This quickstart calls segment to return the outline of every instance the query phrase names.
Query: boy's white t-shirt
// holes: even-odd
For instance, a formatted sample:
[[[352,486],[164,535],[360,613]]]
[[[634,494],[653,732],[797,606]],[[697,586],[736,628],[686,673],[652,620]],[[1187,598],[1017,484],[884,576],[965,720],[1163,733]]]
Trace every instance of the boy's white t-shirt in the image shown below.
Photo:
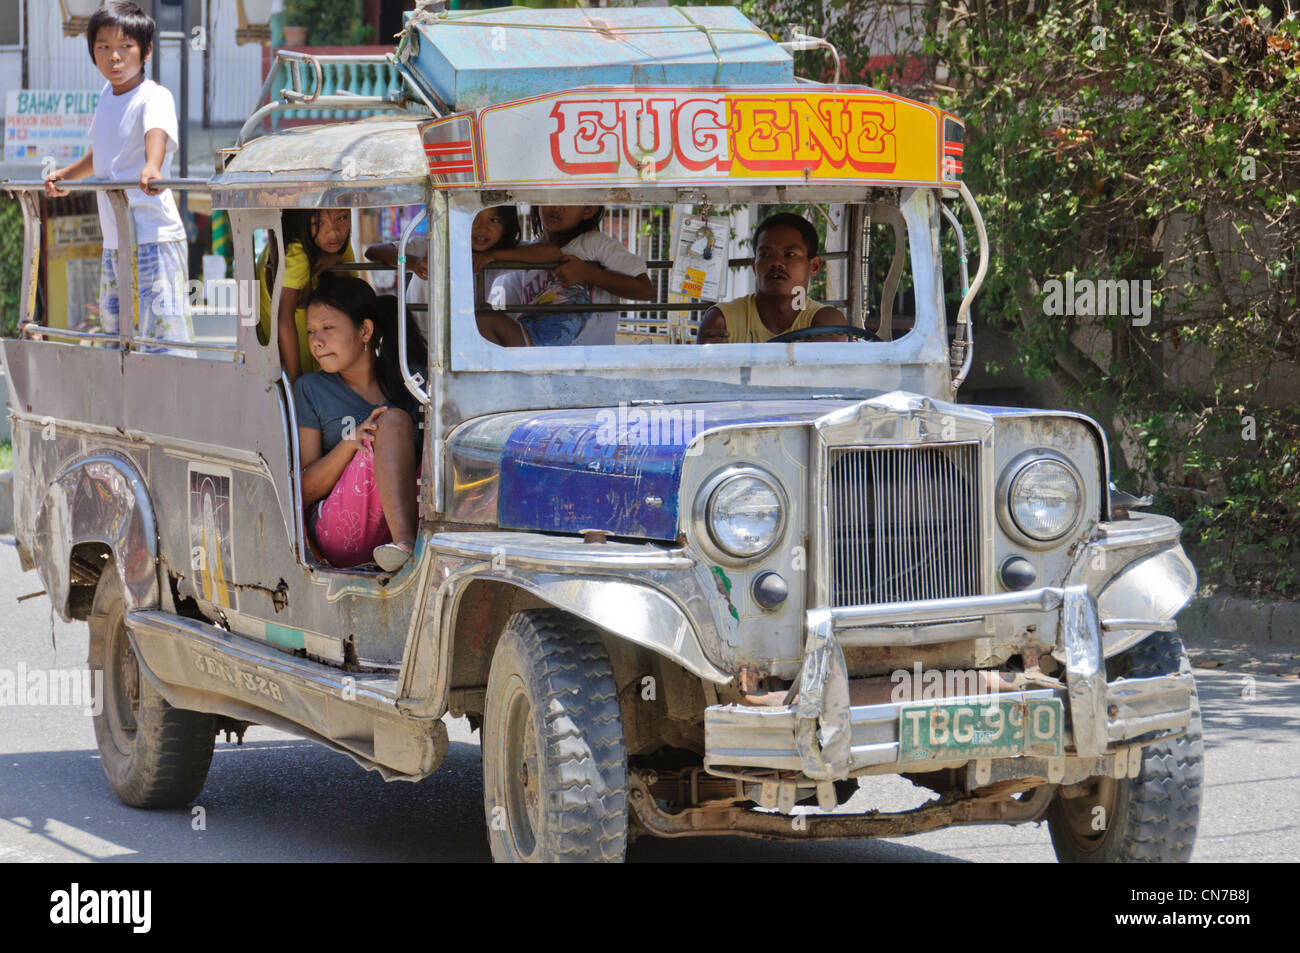
[[[611,272],[632,276],[643,274],[647,270],[645,262],[614,238],[597,230],[591,230],[576,237],[562,248],[563,253],[594,263]],[[549,269],[510,271],[495,280],[488,297],[489,304],[500,301],[507,311],[510,304],[530,304],[552,279]],[[618,317],[616,312],[590,314],[585,325],[573,341],[573,345],[615,345]],[[600,288],[591,286],[591,304],[615,303],[621,298]]]
[[[164,179],[171,178],[171,157],[178,147],[178,121],[171,91],[147,78],[136,87],[123,95],[113,95],[111,83],[105,84],[92,120],[90,134],[94,175],[98,180],[137,181],[146,162],[145,133],[153,129],[161,129],[168,135],[161,172]],[[170,189],[152,197],[137,188],[126,191],[136,224],[136,239],[139,244],[187,240],[185,228]],[[115,217],[106,192],[97,192],[97,198],[104,249],[117,249],[119,245]]]

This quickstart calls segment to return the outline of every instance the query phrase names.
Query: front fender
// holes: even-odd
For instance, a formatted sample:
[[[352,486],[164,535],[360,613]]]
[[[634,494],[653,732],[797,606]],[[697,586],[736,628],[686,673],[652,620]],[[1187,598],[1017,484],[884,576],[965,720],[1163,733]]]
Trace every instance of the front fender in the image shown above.
[[[32,548],[33,558],[53,606],[64,621],[70,621],[71,555],[76,546],[87,543],[101,543],[110,549],[124,594],[126,610],[159,606],[158,537],[153,508],[145,483],[132,461],[115,454],[101,451],[68,461],[48,487],[38,512]]]
[[[707,575],[688,555],[659,547],[625,543],[584,544],[580,539],[528,533],[435,533],[428,544],[434,564],[420,634],[408,644],[408,655],[403,664],[403,706],[410,714],[425,714],[437,711],[446,697],[452,640],[449,636],[461,596],[474,580],[498,580],[528,591],[547,604],[590,622],[617,638],[650,649],[703,679],[722,685],[733,679],[711,660],[705,644],[716,653],[727,641],[716,629],[709,601],[712,590]]]
[[[1152,623],[1173,619],[1195,593],[1198,576],[1179,543],[1181,529],[1175,519],[1155,514],[1135,514],[1126,520],[1100,523],[1094,539],[1080,549],[1070,573],[1068,585],[1084,584],[1097,600],[1098,614],[1103,624],[1102,641],[1104,657],[1109,658],[1132,647],[1156,630],[1152,627],[1120,628],[1113,623],[1122,620],[1138,620]]]

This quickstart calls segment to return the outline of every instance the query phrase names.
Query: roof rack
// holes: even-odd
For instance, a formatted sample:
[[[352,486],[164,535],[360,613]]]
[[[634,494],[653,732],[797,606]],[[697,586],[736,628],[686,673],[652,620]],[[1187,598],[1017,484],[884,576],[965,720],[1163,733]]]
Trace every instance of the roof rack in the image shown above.
[[[391,53],[377,54],[342,54],[320,55],[290,50],[278,50],[257,100],[258,106],[242,126],[235,143],[236,150],[243,146],[251,133],[270,115],[291,111],[297,113],[320,112],[322,118],[335,118],[339,111],[377,110],[409,113],[419,118],[434,118],[444,115],[429,94],[425,85]],[[390,86],[383,95],[328,91],[327,75],[341,67],[383,67],[400,82],[395,86]],[[278,99],[271,99],[277,84],[283,82],[286,75],[289,85],[280,87]],[[303,66],[311,71],[305,79]]]

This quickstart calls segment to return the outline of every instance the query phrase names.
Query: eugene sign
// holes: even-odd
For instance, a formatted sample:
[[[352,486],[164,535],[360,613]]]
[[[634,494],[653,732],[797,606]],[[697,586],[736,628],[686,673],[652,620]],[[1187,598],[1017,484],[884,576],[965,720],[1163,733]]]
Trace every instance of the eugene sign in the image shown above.
[[[486,183],[562,183],[576,179],[703,180],[737,177],[847,179],[872,179],[924,183],[939,181],[941,112],[933,107],[881,93],[811,93],[800,91],[731,92],[622,89],[556,95],[484,108],[480,114]],[[518,141],[547,141],[544,153],[517,149]]]

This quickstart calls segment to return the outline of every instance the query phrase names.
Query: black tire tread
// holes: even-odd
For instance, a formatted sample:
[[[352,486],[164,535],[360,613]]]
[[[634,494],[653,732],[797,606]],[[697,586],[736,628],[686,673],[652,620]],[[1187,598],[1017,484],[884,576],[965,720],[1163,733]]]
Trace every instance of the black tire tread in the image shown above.
[[[95,721],[96,735],[106,776],[121,800],[129,806],[148,809],[185,807],[198,796],[207,778],[215,743],[216,723],[213,715],[172,707],[140,672],[140,705],[136,714],[137,728],[134,751],[124,762],[105,721],[109,716],[107,704]],[[89,617],[90,643],[88,663],[92,669],[104,666],[108,640],[123,614],[121,587],[111,561],[103,569],[95,591],[92,611]]]
[[[626,851],[628,820],[627,756],[617,691],[610,662],[597,628],[559,610],[543,609],[518,613],[510,621],[502,638],[517,638],[524,665],[538,694],[544,728],[544,775],[554,800],[542,806],[547,815],[537,836],[543,859],[576,862],[622,862]]]
[[[1191,859],[1199,820],[1204,774],[1203,728],[1198,694],[1193,683],[1191,702],[1192,717],[1183,737],[1144,747],[1140,776],[1119,781],[1114,814],[1108,821],[1113,838],[1092,854],[1078,852],[1065,836],[1058,836],[1054,810],[1048,814],[1053,843],[1060,861],[1185,863]],[[1191,666],[1181,639],[1172,632],[1155,632],[1129,651],[1123,677],[1139,678],[1181,673],[1191,676]]]

